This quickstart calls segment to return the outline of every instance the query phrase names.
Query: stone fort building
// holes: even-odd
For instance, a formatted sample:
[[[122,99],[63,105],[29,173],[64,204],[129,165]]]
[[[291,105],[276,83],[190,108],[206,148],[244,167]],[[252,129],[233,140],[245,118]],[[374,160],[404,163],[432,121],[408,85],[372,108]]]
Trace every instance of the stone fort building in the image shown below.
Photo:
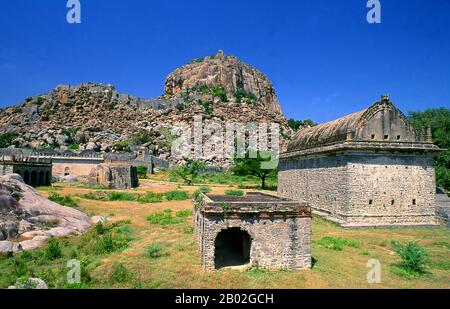
[[[384,96],[381,101],[364,110],[318,126],[304,129],[297,133],[289,144],[287,152],[281,155],[278,179],[278,196],[308,201],[315,212],[343,226],[351,227],[368,226],[436,225],[436,190],[434,160],[435,154],[441,150],[432,143],[430,129],[424,136],[415,131],[403,114]]]
[[[311,209],[307,203],[259,193],[247,193],[244,197],[212,195],[203,195],[195,204],[194,220],[195,234],[198,242],[203,264],[206,270],[212,270],[224,267],[248,265],[249,266],[270,269],[302,269],[311,267]]]

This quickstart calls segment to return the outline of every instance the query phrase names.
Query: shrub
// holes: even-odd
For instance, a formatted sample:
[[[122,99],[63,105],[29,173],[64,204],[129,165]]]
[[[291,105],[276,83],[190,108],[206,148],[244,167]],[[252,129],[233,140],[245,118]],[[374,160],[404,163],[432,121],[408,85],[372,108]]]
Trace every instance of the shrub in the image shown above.
[[[203,193],[207,193],[211,192],[211,188],[208,186],[202,186],[194,192],[193,196],[196,198],[199,196]]]
[[[244,192],[240,190],[227,190],[225,193],[226,195],[231,196],[240,196],[240,197],[244,196]]]
[[[78,207],[78,203],[69,195],[65,196],[61,196],[61,195],[55,192],[53,192],[49,194],[49,200],[50,200],[59,204],[63,206],[72,207]]]
[[[247,103],[252,104],[256,103],[257,99],[256,95],[251,92],[248,92],[242,89],[237,91],[236,91],[234,95],[237,103],[239,104],[244,102]]]
[[[319,245],[325,248],[337,251],[342,251],[344,246],[352,247],[355,248],[359,248],[361,244],[357,241],[353,240],[348,240],[344,238],[336,238],[328,236],[326,237],[325,237],[315,242]]]
[[[109,192],[106,197],[107,201],[132,201],[136,200],[136,195],[124,192]]]
[[[133,277],[133,273],[131,272],[121,264],[114,264],[112,267],[110,274],[110,280],[117,283],[123,283],[128,281]]]
[[[142,204],[153,203],[159,203],[163,201],[164,194],[162,193],[158,193],[148,192],[145,196],[139,197],[138,202]]]
[[[186,191],[177,190],[173,190],[173,191],[166,192],[165,195],[168,201],[177,200],[185,200],[189,199],[189,193]]]
[[[113,145],[113,149],[116,151],[123,152],[131,152],[131,141],[127,139],[123,140],[116,141]]]
[[[172,210],[168,209],[161,212],[147,216],[147,221],[148,221],[152,224],[159,224],[164,226],[167,225],[178,224],[183,222],[183,219],[178,217],[173,217],[172,212]]]
[[[426,249],[421,247],[417,242],[409,242],[402,244],[397,241],[392,241],[391,243],[392,247],[401,259],[401,262],[397,265],[404,270],[413,274],[420,274],[424,273],[424,269],[428,261],[428,253]]]
[[[47,242],[47,246],[45,249],[45,257],[50,260],[54,260],[61,257],[62,256],[62,252],[60,244],[58,240],[53,238],[50,238]]]
[[[192,210],[180,210],[182,211],[177,211],[176,214],[177,217],[188,217],[192,215],[193,214]]]
[[[146,179],[147,177],[148,171],[148,167],[143,165],[139,165],[137,168],[137,173],[139,178],[142,179]]]
[[[1,134],[0,132],[0,148],[6,148],[12,145],[13,145],[14,140],[18,137],[18,134],[9,132],[10,133],[5,133]]]
[[[156,259],[164,256],[168,256],[170,254],[166,253],[163,253],[163,246],[160,244],[152,244],[146,248],[146,254],[149,258],[154,259]]]

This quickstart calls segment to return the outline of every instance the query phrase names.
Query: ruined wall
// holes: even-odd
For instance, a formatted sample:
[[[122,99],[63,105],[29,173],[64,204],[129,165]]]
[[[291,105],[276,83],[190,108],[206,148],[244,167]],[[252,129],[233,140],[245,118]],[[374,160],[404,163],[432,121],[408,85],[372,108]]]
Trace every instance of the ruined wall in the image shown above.
[[[433,157],[428,155],[353,152],[321,157],[299,157],[294,160],[284,160],[280,163],[278,192],[280,196],[295,199],[303,199],[310,203],[313,209],[344,226],[422,225],[432,225],[436,223],[435,214],[435,177]]]
[[[53,171],[54,175],[58,177],[62,177],[68,175],[78,177],[87,177],[92,169],[100,162],[82,162],[78,163],[75,161],[57,161],[53,163]]]
[[[128,189],[138,187],[139,183],[136,167],[130,165],[124,164],[112,164],[104,163],[98,165],[92,169],[89,175],[88,182],[91,185],[103,186],[108,188],[115,189]]]
[[[339,206],[348,204],[348,186],[347,159],[342,155],[326,155],[322,156],[313,156],[300,158],[292,160],[282,160],[280,163],[278,177],[278,195],[282,197],[307,201],[315,209],[340,218],[340,213]]]
[[[250,262],[252,267],[272,269],[302,269],[311,267],[311,218],[307,217],[296,217],[283,216],[272,218],[256,214],[226,218],[222,216],[202,216],[198,211],[196,214],[196,235],[200,245],[200,249],[205,269],[211,270],[215,269],[215,241],[217,236],[220,232],[229,228],[239,228],[249,234],[251,239],[250,258]]]

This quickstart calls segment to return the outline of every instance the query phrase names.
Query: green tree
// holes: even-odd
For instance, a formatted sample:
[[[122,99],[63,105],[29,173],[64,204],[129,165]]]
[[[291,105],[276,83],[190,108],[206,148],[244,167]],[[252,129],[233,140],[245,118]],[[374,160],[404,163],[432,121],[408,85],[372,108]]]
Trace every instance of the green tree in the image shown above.
[[[275,172],[275,169],[267,169],[263,168],[263,162],[270,162],[271,158],[266,158],[262,152],[258,151],[255,158],[251,158],[249,152],[247,152],[244,158],[235,157],[234,160],[235,167],[234,168],[234,174],[242,176],[246,176],[250,175],[259,178],[261,181],[261,188],[264,189],[266,188],[266,180],[271,174]]]
[[[417,130],[419,134],[424,134],[428,128],[431,128],[433,141],[436,145],[443,149],[447,149],[446,151],[442,152],[437,156],[436,163],[436,177],[437,185],[444,188],[448,191],[450,190],[450,109],[446,108],[441,108],[437,109],[429,109],[423,112],[410,112],[408,117],[413,127]]]
[[[12,145],[13,145],[14,140],[17,138],[18,134],[10,132],[8,133],[0,134],[0,148],[6,148]]]
[[[299,131],[299,130],[309,126],[309,127],[313,127],[317,125],[315,122],[310,119],[307,119],[303,121],[301,120],[296,120],[292,118],[288,120],[288,124],[290,128],[291,128],[295,131]]]
[[[188,158],[184,158],[184,161],[187,163],[182,166],[173,170],[172,171],[172,176],[179,177],[183,179],[186,184],[191,185],[192,185],[197,177],[201,171],[203,171],[207,169],[207,165],[205,162],[193,160]]]

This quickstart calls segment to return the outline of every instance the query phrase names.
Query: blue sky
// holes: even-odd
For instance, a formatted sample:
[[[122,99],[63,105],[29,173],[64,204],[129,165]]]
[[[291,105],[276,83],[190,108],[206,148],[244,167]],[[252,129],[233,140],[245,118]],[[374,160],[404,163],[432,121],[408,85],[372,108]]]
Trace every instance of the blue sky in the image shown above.
[[[310,118],[318,122],[324,122],[367,107],[385,93],[389,93],[393,102],[405,112],[433,107],[450,106],[450,0],[382,0],[382,24],[368,24],[366,20],[366,0],[312,0],[298,1],[232,0],[226,1],[82,0],[82,25],[71,25],[66,22],[66,0],[0,0],[0,107],[14,105],[23,101],[26,97],[47,92],[59,84],[76,84],[89,81],[114,84],[119,91],[150,98],[162,95],[165,76],[173,70],[191,60],[223,49],[226,54],[233,54],[264,72],[273,82],[286,116],[301,119]]]

